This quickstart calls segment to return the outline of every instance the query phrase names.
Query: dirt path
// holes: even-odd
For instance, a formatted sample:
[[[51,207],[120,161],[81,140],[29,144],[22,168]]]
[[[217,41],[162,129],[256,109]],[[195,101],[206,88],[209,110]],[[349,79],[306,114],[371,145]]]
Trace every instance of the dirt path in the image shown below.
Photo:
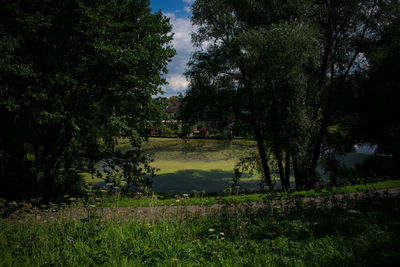
[[[18,216],[5,219],[14,221],[16,220],[24,222],[33,220],[39,223],[68,218],[77,220],[86,219],[91,215],[98,216],[108,219],[116,219],[124,221],[138,219],[143,219],[152,221],[174,217],[183,219],[192,216],[200,216],[221,213],[224,209],[233,212],[248,210],[255,211],[279,207],[285,210],[289,210],[294,207],[305,206],[312,208],[328,208],[337,206],[345,208],[353,203],[373,201],[388,197],[392,198],[396,198],[400,197],[400,187],[377,190],[361,193],[338,194],[329,196],[294,198],[287,200],[275,200],[260,202],[251,202],[235,204],[217,204],[198,206],[199,205],[140,207],[116,207],[112,208],[108,207],[102,208],[67,208],[58,210],[42,211],[30,214],[29,213]]]

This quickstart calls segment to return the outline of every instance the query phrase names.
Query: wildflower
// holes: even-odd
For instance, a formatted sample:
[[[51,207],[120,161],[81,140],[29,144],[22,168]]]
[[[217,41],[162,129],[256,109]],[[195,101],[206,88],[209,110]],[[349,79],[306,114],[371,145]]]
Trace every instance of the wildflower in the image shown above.
[[[216,231],[214,230],[216,229],[211,228],[207,231],[212,232]]]
[[[70,196],[68,195],[64,195],[64,198],[68,198]]]
[[[181,195],[185,198],[188,198],[189,196],[189,194],[183,194]]]
[[[176,202],[180,202],[179,198],[178,200],[177,198]]]
[[[97,207],[94,205],[89,205],[89,207],[93,208]]]
[[[218,233],[222,236],[226,235],[222,232]]]
[[[77,200],[76,198],[72,197],[68,199],[69,201],[74,202]]]

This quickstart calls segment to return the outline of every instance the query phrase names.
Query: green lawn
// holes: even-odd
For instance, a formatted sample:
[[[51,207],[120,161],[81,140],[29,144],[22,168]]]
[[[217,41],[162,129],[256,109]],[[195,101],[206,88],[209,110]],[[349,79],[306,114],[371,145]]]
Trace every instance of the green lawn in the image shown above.
[[[172,193],[172,192],[185,193],[191,193],[193,190],[211,192],[219,192],[229,187],[231,179],[233,176],[233,169],[240,156],[249,151],[256,149],[255,142],[246,140],[236,140],[230,141],[195,139],[188,139],[184,140],[180,139],[152,138],[144,145],[144,149],[148,152],[154,154],[154,161],[151,165],[159,169],[153,183],[153,190],[157,192]],[[255,176],[245,175],[241,181],[241,187],[248,189],[258,189],[259,177]]]
[[[228,141],[222,140],[200,139],[158,138],[150,138],[149,142],[144,142],[143,147],[146,152],[153,155],[154,161],[151,165],[158,169],[157,174],[153,181],[153,189],[155,192],[172,193],[191,193],[193,190],[211,192],[219,192],[229,187],[231,179],[233,176],[233,169],[240,156],[249,151],[257,149],[254,141],[246,140],[238,140]],[[254,175],[244,174],[241,180],[241,187],[247,190],[255,190],[259,189],[260,176]],[[100,183],[102,180],[98,178],[92,178],[90,174],[84,173],[84,179],[91,184]],[[129,149],[129,144],[121,143],[117,148],[122,151]]]

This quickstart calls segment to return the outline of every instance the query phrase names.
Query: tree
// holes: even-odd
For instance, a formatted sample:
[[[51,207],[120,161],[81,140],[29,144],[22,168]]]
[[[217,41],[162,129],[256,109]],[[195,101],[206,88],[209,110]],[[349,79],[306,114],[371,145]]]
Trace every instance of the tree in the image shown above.
[[[361,139],[375,143],[382,148],[382,152],[392,154],[392,175],[395,177],[400,177],[400,124],[399,120],[400,112],[399,102],[400,78],[398,74],[398,67],[400,63],[400,2],[397,6],[395,19],[385,27],[381,38],[374,42],[372,46],[368,48],[366,54],[370,64],[369,74],[362,87],[365,90],[362,99],[365,101],[359,101],[364,104],[358,112],[360,116],[361,120],[359,133],[364,133],[364,136],[357,136]],[[374,99],[374,101],[368,101],[368,99]],[[360,114],[360,110],[364,111]]]
[[[189,101],[191,95],[204,95],[206,100],[208,95],[225,95],[224,102],[219,102],[217,97],[213,97],[209,104],[213,103],[232,108],[236,115],[249,123],[256,138],[267,186],[270,182],[269,167],[265,152],[267,148],[272,150],[277,161],[282,185],[287,187],[292,164],[297,188],[313,187],[318,181],[315,170],[327,140],[328,128],[341,120],[347,111],[339,107],[344,100],[351,76],[363,67],[363,47],[371,40],[379,40],[383,25],[390,23],[396,3],[391,1],[371,1],[367,0],[345,1],[318,0],[314,1],[254,1],[220,0],[207,1],[197,0],[193,6],[193,23],[198,26],[197,33],[193,35],[193,41],[199,48],[189,64],[188,76],[191,80],[190,88],[187,94]],[[206,42],[208,46],[202,46]]]
[[[397,68],[400,62],[400,27],[400,3],[393,8],[391,13],[395,14],[392,18],[390,22],[384,25],[379,39],[371,39],[363,49],[366,64],[368,68],[353,74],[350,81],[353,90],[349,90],[348,98],[351,105],[348,105],[347,110],[348,115],[343,118],[337,125],[343,136],[352,143],[361,143],[366,142],[378,145],[379,154],[384,156],[377,155],[376,160],[384,161],[382,158],[386,159],[385,165],[381,163],[382,167],[377,167],[375,171],[368,167],[369,173],[365,174],[370,177],[379,176],[380,178],[385,176],[396,177],[400,177],[400,138],[399,134],[400,130],[400,126],[398,118],[400,114],[400,110],[398,104],[400,100],[398,91],[400,87],[400,80]]]
[[[191,86],[186,97],[188,101],[192,95],[202,95],[209,99],[209,105],[228,107],[240,118],[250,126],[256,139],[266,185],[271,187],[271,177],[266,150],[266,146],[272,148],[279,162],[281,182],[284,187],[288,187],[288,174],[283,174],[282,155],[282,148],[279,143],[281,131],[278,126],[283,121],[283,109],[279,107],[281,99],[286,97],[290,98],[289,90],[295,95],[292,90],[296,92],[304,91],[304,79],[299,78],[303,72],[303,64],[308,64],[313,52],[311,45],[313,41],[312,29],[295,21],[281,22],[281,18],[275,16],[274,9],[263,8],[264,13],[260,16],[257,7],[264,4],[260,2],[255,4],[250,1],[197,1],[193,6],[193,23],[199,26],[198,32],[193,38],[195,43],[201,46],[202,42],[207,41],[211,43],[208,48],[202,49],[194,55],[189,65],[190,69],[187,74],[191,79]],[[254,26],[253,19],[263,22]],[[277,2],[270,2],[270,6],[277,7]],[[297,45],[303,49],[294,49]],[[271,14],[270,19],[265,14]],[[249,13],[242,13],[245,9]]]
[[[174,52],[170,45],[171,37],[171,25],[161,13],[152,13],[147,0],[121,1],[54,1],[1,1],[0,6],[1,13],[0,26],[0,45],[2,53],[0,60],[0,122],[3,128],[0,134],[0,162],[1,196],[16,198],[32,194],[39,185],[45,185],[40,192],[45,192],[49,196],[57,196],[56,181],[62,179],[66,187],[81,172],[101,159],[121,163],[126,177],[132,182],[151,170],[147,159],[141,152],[141,131],[148,122],[147,115],[153,113],[152,95],[156,95],[164,81],[161,76]],[[115,150],[116,137],[129,138],[133,149],[123,154]]]

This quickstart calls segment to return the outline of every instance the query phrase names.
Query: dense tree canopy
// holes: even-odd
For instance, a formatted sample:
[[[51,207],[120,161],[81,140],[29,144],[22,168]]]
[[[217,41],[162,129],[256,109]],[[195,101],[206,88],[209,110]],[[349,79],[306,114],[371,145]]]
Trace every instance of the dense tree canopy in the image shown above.
[[[247,122],[257,141],[266,184],[271,186],[270,169],[265,151],[269,150],[273,153],[277,162],[282,185],[287,187],[289,183],[289,174],[293,170],[297,187],[312,187],[319,181],[314,172],[321,155],[321,150],[325,149],[329,128],[342,120],[344,116],[349,114],[348,99],[353,99],[349,90],[354,77],[368,67],[365,50],[367,44],[380,39],[385,25],[391,25],[397,17],[398,3],[394,1],[371,1],[367,0],[351,1],[336,1],[324,0],[308,1],[214,0],[210,1],[198,0],[194,3],[192,23],[198,27],[192,41],[199,47],[189,63],[190,86],[185,98],[186,106],[193,108],[200,101],[191,101],[196,97],[207,101],[207,105],[233,112],[237,118]]]
[[[148,159],[140,152],[140,135],[151,118],[156,118],[157,104],[150,96],[158,94],[164,81],[161,76],[174,52],[170,45],[172,37],[169,21],[160,13],[151,13],[148,0],[112,1],[92,0],[50,1],[0,1],[0,123],[2,127],[0,134],[0,179],[2,183],[0,196],[17,197],[43,190],[50,196],[72,187],[79,172],[95,170],[91,168],[99,159],[106,159],[110,166],[120,165],[129,181],[136,181],[152,169],[147,165]],[[115,137],[129,138],[133,149],[123,155],[114,149]],[[57,183],[63,187],[56,187]]]

